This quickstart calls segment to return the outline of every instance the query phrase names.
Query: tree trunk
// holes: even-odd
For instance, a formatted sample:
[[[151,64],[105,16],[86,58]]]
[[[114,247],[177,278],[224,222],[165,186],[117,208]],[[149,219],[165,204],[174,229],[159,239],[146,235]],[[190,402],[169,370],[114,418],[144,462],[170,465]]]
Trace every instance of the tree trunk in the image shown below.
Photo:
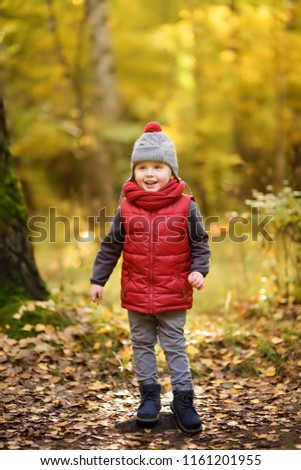
[[[110,34],[108,26],[107,13],[107,4],[106,0],[87,0],[88,19],[90,27],[90,40],[92,67],[92,72],[94,76],[96,88],[96,105],[101,118],[115,120],[119,118],[121,114],[121,106],[117,89],[117,84],[114,66],[114,61],[112,51]]]
[[[6,122],[3,99],[0,96],[0,211],[0,307],[13,300],[13,299],[22,298],[42,300],[48,297],[48,293],[46,287],[38,272],[34,258],[32,246],[26,241],[27,235],[26,213],[22,194],[19,182],[13,169],[9,147],[9,137]]]
[[[111,213],[116,206],[113,187],[116,171],[113,166],[114,156],[116,155],[116,142],[112,145],[108,142],[103,141],[101,133],[102,124],[107,122],[112,124],[121,118],[122,108],[118,91],[114,57],[111,45],[111,37],[108,22],[107,0],[86,0],[87,17],[89,28],[91,63],[91,74],[94,85],[93,96],[93,105],[94,111],[98,124],[95,129],[97,133],[94,140],[93,146],[90,150],[93,164],[93,174],[87,179],[93,184],[96,180],[102,207],[106,208],[107,212]],[[117,152],[121,154],[123,150],[118,150]]]
[[[277,101],[277,107],[275,115],[276,119],[275,159],[274,174],[274,187],[276,192],[279,192],[283,187],[285,179],[292,176],[291,171],[291,166],[287,161],[290,151],[288,137],[288,128],[290,124],[287,121],[287,111],[289,104],[289,86],[287,56],[287,52],[290,48],[289,35],[293,27],[295,6],[293,1],[283,2],[287,15],[287,20],[283,30],[275,47],[276,75],[278,88]]]

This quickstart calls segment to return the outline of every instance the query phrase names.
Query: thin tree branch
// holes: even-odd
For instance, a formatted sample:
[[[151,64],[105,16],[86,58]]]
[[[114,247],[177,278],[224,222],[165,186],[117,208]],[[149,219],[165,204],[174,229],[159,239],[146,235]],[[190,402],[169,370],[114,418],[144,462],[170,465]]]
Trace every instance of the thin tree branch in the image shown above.
[[[57,25],[57,17],[55,12],[53,0],[45,0],[48,7],[49,15],[49,23],[50,31],[52,32],[54,41],[55,49],[56,53],[61,64],[63,68],[65,76],[69,79],[73,79],[72,78],[71,68],[63,51],[62,43],[60,37]]]
[[[58,22],[53,0],[45,0],[48,7],[49,17],[49,22],[50,30],[53,36],[55,49],[59,62],[63,69],[64,75],[69,81],[74,94],[75,95],[76,105],[79,111],[79,115],[77,119],[77,124],[83,134],[85,133],[84,114],[82,81],[80,76],[82,51],[82,35],[85,24],[86,23],[87,15],[85,8],[79,26],[77,37],[74,61],[73,66],[69,63],[63,49],[63,47],[58,28]]]
[[[80,126],[85,134],[84,111],[84,99],[81,73],[82,67],[81,58],[82,60],[84,30],[86,25],[87,17],[87,10],[84,5],[83,14],[79,26],[77,34],[75,54],[74,60],[73,73],[73,84],[76,96],[77,102],[77,107],[80,112],[79,120]]]
[[[9,138],[6,121],[5,115],[5,111],[4,102],[1,96],[0,98],[0,152],[2,168],[5,170],[6,167],[10,156],[9,147]]]

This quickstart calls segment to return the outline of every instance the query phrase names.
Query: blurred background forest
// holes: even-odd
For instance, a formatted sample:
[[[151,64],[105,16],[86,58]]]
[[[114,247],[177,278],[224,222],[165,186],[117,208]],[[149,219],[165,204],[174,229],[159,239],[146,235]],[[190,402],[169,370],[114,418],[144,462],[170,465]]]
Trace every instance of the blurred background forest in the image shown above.
[[[84,214],[92,215],[108,202],[115,208],[122,182],[128,177],[131,150],[134,140],[141,134],[144,124],[151,120],[158,120],[175,143],[178,151],[181,175],[191,186],[205,213],[210,215],[240,209],[253,188],[265,191],[268,184],[279,190],[286,179],[295,190],[301,179],[301,5],[299,1],[279,0],[268,1],[247,0],[217,1],[195,0],[173,0],[146,2],[139,0],[40,0],[24,2],[1,0],[1,43],[5,90],[14,155],[30,214],[43,213],[50,205],[56,205],[61,212],[73,214],[75,207],[79,205]]]
[[[149,120],[157,120],[176,145],[181,176],[190,186],[204,217],[219,216],[220,222],[209,228],[212,239],[212,273],[208,278],[207,300],[201,306],[206,310],[229,307],[237,298],[263,304],[268,308],[279,303],[294,303],[300,299],[300,224],[301,138],[301,2],[297,0],[155,0],[148,2],[135,0],[1,0],[1,78],[15,168],[22,187],[29,219],[37,215],[49,218],[49,207],[55,208],[57,235],[54,242],[48,239],[33,245],[41,274],[52,291],[70,289],[87,297],[91,267],[99,241],[98,227],[90,226],[102,207],[110,216],[117,207],[122,184],[130,176],[130,157],[133,144]],[[274,218],[266,227],[275,242],[266,243],[260,235],[243,243],[219,240],[221,230],[227,231],[229,218],[248,214],[252,204],[260,208],[260,217],[273,213]],[[74,230],[74,216],[80,219],[79,235],[88,241],[95,238],[94,244],[79,242],[72,237],[66,244],[66,230]],[[118,284],[113,279],[110,290],[113,302],[118,301]],[[101,224],[100,235],[109,227]]]

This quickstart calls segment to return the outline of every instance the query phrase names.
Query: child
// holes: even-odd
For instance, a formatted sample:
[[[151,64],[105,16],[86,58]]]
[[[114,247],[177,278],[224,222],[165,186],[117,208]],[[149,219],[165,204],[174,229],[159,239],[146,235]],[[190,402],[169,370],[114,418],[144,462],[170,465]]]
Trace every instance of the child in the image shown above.
[[[154,348],[158,338],[163,349],[170,372],[173,397],[171,408],[177,418],[179,426],[183,431],[192,434],[202,429],[201,421],[193,405],[193,385],[185,345],[184,328],[186,320],[186,310],[192,308],[192,296],[193,288],[200,290],[204,288],[204,279],[208,272],[210,252],[208,244],[208,236],[204,230],[199,209],[191,196],[182,194],[186,184],[179,179],[176,151],[173,144],[163,131],[159,123],[151,122],[146,126],[142,135],[136,142],[133,149],[131,162],[132,178],[123,185],[123,198],[108,233],[103,240],[94,263],[90,292],[92,300],[101,302],[103,298],[103,289],[123,251],[121,300],[128,313],[137,379],[141,395],[141,402],[137,412],[137,422],[150,423],[157,421],[159,417],[161,387],[158,381],[156,358]]]

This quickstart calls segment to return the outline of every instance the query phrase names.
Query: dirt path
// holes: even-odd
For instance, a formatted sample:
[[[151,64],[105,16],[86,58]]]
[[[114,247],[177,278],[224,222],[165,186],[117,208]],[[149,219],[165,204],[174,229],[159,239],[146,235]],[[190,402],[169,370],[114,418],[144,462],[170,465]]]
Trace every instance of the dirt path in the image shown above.
[[[34,377],[28,377],[28,381],[18,386],[11,385],[2,391],[2,408],[0,443],[2,449],[132,449],[231,449],[301,449],[300,389],[287,389],[285,393],[277,394],[277,384],[268,384],[250,380],[238,383],[222,382],[219,387],[215,384],[205,386],[200,383],[196,385],[196,405],[203,418],[204,432],[193,436],[186,435],[177,428],[176,420],[168,408],[171,394],[168,390],[162,396],[162,410],[159,422],[151,428],[143,428],[135,423],[135,410],[139,399],[136,388],[120,383],[115,388],[106,390],[93,390],[93,383],[82,383],[67,381],[49,387],[47,384],[36,386]]]
[[[126,369],[112,347],[111,331],[105,339],[103,348],[94,338],[89,350],[81,344],[92,333],[88,323],[79,320],[75,325],[57,329],[51,325],[37,324],[35,328],[36,335],[17,340],[0,333],[0,449],[140,449],[206,449],[210,450],[285,449],[301,449],[301,382],[296,353],[289,353],[282,347],[283,339],[274,331],[270,333],[275,344],[283,349],[288,367],[277,373],[276,368],[259,362],[258,373],[249,371],[247,376],[237,365],[237,356],[224,342],[215,337],[206,339],[202,347],[202,357],[193,363],[198,377],[194,379],[196,398],[195,403],[203,421],[204,431],[191,437],[178,429],[176,420],[168,407],[172,397],[165,368],[160,364],[160,380],[163,387],[161,416],[159,422],[151,428],[138,427],[135,420],[135,412],[139,402],[138,388],[134,380],[134,372],[130,367]],[[238,362],[256,354],[256,337],[250,335],[246,339]],[[130,358],[129,339],[121,328],[118,338],[121,357]],[[190,345],[192,359],[199,350]],[[110,347],[114,352],[108,355]]]

